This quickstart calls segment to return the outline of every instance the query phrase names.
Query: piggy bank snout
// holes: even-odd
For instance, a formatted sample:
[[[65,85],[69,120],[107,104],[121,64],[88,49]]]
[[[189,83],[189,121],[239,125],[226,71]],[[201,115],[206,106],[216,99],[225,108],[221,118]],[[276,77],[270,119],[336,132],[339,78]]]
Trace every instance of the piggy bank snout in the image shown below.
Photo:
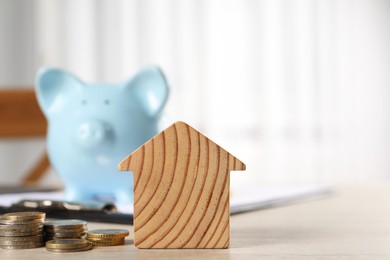
[[[113,137],[113,133],[112,126],[105,122],[98,120],[90,120],[80,124],[77,130],[76,137],[77,143],[82,147],[86,149],[91,149],[109,145],[112,141]]]

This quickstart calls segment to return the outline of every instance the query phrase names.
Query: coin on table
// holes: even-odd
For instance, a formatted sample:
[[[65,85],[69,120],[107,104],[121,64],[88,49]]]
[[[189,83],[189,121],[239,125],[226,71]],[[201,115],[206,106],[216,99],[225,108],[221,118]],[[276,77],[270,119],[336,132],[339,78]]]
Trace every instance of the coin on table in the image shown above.
[[[85,236],[85,232],[81,233],[58,233],[50,234],[46,233],[46,237],[49,238],[60,238],[58,239],[62,238],[66,239],[67,238],[71,239],[72,238],[81,238]]]
[[[89,246],[92,244],[88,241],[83,239],[58,239],[54,240],[51,240],[46,242],[46,248],[53,249],[81,249]]]
[[[80,220],[72,219],[70,220],[61,220],[47,221],[44,223],[45,227],[45,229],[50,230],[55,230],[74,229],[86,229],[87,223],[86,221]]]
[[[38,224],[42,224],[43,220],[44,219],[40,219],[24,220],[12,220],[4,219],[0,218],[0,225],[23,225]]]
[[[88,240],[92,242],[110,242],[115,241],[122,240],[126,239],[123,237],[116,238],[108,237],[110,238],[100,237],[87,237]]]
[[[43,232],[38,230],[34,231],[24,232],[21,231],[5,232],[0,232],[0,237],[25,237],[32,236],[36,235],[43,234]]]
[[[2,243],[4,241],[18,242],[23,241],[30,241],[28,242],[35,241],[43,241],[44,237],[43,234],[37,234],[39,235],[30,236],[8,237],[0,237],[0,243]]]
[[[94,241],[88,240],[95,246],[111,246],[124,245],[125,241],[124,238],[121,239],[109,241]]]
[[[62,237],[77,236],[81,236],[85,235],[87,231],[85,230],[76,230],[74,231],[69,230],[65,231],[45,231],[46,235],[51,236]]]
[[[42,238],[41,240],[35,241],[0,241],[0,246],[3,245],[33,245],[42,246],[44,245],[44,241]]]
[[[58,229],[54,230],[50,229],[45,229],[45,232],[48,233],[52,234],[61,233],[74,233],[72,234],[79,233],[86,233],[87,231],[87,229],[85,228],[80,228],[76,229],[64,229],[62,230]]]
[[[61,233],[86,233],[88,230],[85,228],[78,229],[80,228],[76,229],[62,229],[64,230],[56,229],[57,230],[49,229],[45,229],[45,232],[48,233],[52,234]]]
[[[88,231],[87,236],[87,238],[97,238],[116,239],[123,238],[129,235],[129,231],[128,230],[118,229],[96,229],[98,230],[94,230]]]
[[[43,212],[13,212],[11,213],[7,213],[3,214],[1,218],[4,220],[42,220],[45,218],[46,214]]]
[[[16,230],[0,230],[0,237],[21,237],[32,236],[40,234],[43,234],[43,230],[38,228],[39,229],[22,230],[24,229]]]
[[[34,223],[36,222],[24,222],[27,224],[0,224],[0,231],[3,230],[12,230],[16,229],[18,230],[22,229],[25,230],[39,228],[43,228],[43,226],[42,222]]]
[[[72,248],[64,249],[56,248],[52,248],[46,247],[46,250],[52,252],[60,253],[73,252],[78,252],[90,250],[94,247],[92,246],[94,245],[90,244],[85,247],[79,248]]]
[[[14,249],[27,249],[43,247],[44,245],[43,241],[42,243],[36,243],[20,245],[0,245],[0,248],[5,249],[9,249],[13,250]]]

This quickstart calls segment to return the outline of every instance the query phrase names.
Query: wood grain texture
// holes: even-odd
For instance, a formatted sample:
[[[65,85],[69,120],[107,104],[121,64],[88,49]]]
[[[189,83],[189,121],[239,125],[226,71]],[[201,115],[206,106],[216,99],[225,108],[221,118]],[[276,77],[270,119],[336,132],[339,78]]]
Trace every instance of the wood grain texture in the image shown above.
[[[150,140],[127,157],[118,165],[118,169],[124,171],[132,171],[134,175],[134,229],[135,245],[139,248],[228,248],[230,241],[229,178],[231,170],[245,170],[245,165],[239,160],[222,148],[190,126],[182,122],[177,122]]]

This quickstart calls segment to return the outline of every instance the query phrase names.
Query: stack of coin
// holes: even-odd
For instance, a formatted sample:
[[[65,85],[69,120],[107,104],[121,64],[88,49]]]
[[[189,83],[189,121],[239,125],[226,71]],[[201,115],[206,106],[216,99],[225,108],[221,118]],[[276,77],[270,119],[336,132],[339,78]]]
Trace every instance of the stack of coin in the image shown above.
[[[78,220],[72,219],[74,220],[59,220],[47,221],[44,223],[45,237],[46,241],[48,240],[59,239],[70,238],[75,239],[79,239],[84,237],[87,231],[87,222],[82,220]]]
[[[129,231],[121,229],[100,229],[96,230],[88,231],[87,236],[87,240],[91,242],[94,246],[110,246],[123,245],[125,240],[125,237],[129,235]]]
[[[51,240],[46,242],[46,249],[51,252],[57,252],[61,253],[66,252],[77,252],[89,250],[93,247],[92,243],[84,239],[54,239],[56,240]]]
[[[43,227],[43,222],[45,217],[45,213],[41,212],[16,212],[12,213],[7,213],[1,216],[0,221],[0,248],[7,249],[20,249],[35,248],[44,246]]]

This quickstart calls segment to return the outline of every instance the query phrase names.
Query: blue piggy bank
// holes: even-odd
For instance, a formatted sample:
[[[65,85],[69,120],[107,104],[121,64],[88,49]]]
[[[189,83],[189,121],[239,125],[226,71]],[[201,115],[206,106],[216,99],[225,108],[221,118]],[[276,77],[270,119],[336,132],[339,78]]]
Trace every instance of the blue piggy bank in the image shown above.
[[[65,184],[65,199],[75,201],[100,200],[128,203],[133,201],[133,179],[131,175],[117,171],[116,165],[126,156],[156,134],[158,130],[158,124],[161,112],[168,98],[168,88],[166,80],[162,72],[156,67],[147,67],[139,72],[131,79],[119,84],[86,84],[73,75],[57,68],[43,68],[38,71],[36,82],[36,90],[38,102],[48,121],[47,144],[50,162]]]

